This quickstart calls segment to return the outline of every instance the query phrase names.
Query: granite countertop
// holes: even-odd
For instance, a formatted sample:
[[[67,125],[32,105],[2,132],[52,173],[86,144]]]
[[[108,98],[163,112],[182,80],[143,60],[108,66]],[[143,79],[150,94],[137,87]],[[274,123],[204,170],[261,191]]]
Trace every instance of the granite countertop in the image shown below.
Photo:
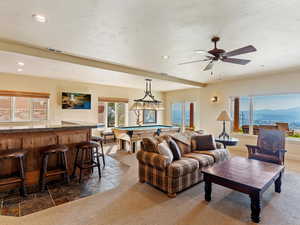
[[[91,123],[87,122],[75,121],[48,121],[50,122],[46,122],[38,124],[33,123],[29,123],[25,125],[19,125],[15,124],[11,125],[12,124],[6,125],[4,124],[0,125],[0,133],[7,133],[26,132],[37,132],[42,131],[40,132],[59,130],[67,130],[78,129],[95,128],[99,128],[104,126],[103,124]]]

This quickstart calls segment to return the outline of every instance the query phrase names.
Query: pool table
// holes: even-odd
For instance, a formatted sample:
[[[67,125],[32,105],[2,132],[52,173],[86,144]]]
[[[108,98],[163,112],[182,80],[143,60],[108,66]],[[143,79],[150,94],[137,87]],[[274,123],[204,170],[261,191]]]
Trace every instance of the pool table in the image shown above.
[[[180,128],[179,127],[163,125],[146,125],[144,126],[138,126],[118,127],[113,129],[114,132],[116,137],[120,142],[120,148],[123,149],[125,148],[126,142],[129,143],[133,153],[136,151],[136,144],[137,142],[142,140],[143,137],[150,136],[159,135],[163,134],[179,132]]]

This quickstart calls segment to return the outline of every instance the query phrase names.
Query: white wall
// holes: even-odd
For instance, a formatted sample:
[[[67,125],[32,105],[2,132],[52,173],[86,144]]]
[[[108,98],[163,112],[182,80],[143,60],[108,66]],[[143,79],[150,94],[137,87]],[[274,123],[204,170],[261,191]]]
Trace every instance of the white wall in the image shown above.
[[[129,109],[132,103],[132,100],[144,96],[144,91],[141,89],[136,89],[102,85],[61,80],[18,75],[6,74],[0,74],[0,89],[3,90],[28,91],[33,92],[43,92],[50,93],[50,117],[49,119],[53,121],[68,120],[91,122],[97,122],[97,107],[98,97],[114,97],[127,98],[130,100],[129,105]],[[61,106],[61,91],[71,92],[88,93],[92,95],[92,106],[91,110],[63,110]],[[129,125],[134,125],[136,120],[134,113],[130,111],[129,120]],[[164,112],[158,112],[158,123],[163,125],[164,119]],[[163,99],[163,95],[159,92],[153,92],[153,93],[157,99]]]
[[[281,74],[266,76],[256,77],[249,79],[229,81],[211,84],[204,88],[198,88],[167,92],[165,94],[165,103],[167,107],[165,114],[166,124],[171,122],[170,104],[179,100],[196,101],[196,117],[195,124],[196,128],[200,128],[204,129],[209,133],[217,135],[221,132],[222,126],[221,122],[216,121],[217,117],[222,110],[227,110],[229,113],[230,107],[230,103],[229,98],[233,96],[238,96],[283,93],[300,93],[300,73],[295,72],[291,72],[287,74]],[[288,142],[289,152],[288,154],[290,158],[299,159],[300,161],[300,141],[295,141],[291,142]],[[256,137],[240,137],[242,147],[248,141],[252,143],[256,143]],[[210,99],[214,96],[219,96],[219,102],[213,104]]]

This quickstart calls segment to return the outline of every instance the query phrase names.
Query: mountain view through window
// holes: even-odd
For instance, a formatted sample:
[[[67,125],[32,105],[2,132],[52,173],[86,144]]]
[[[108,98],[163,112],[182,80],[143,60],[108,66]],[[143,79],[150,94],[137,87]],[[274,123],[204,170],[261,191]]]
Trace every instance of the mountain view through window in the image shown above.
[[[256,96],[252,97],[253,109],[253,118],[252,125],[274,125],[277,123],[288,123],[290,129],[299,130],[300,132],[300,94],[284,94],[282,95],[276,95]],[[240,114],[239,112],[240,119],[240,126],[245,125],[249,125],[250,121],[250,97],[240,97]]]

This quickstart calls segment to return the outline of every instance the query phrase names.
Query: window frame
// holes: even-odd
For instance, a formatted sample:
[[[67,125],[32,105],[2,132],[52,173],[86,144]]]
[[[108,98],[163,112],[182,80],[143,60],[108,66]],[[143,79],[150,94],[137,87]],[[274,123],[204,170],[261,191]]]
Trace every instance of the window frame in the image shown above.
[[[249,99],[249,133],[247,134],[242,134],[245,135],[255,135],[253,134],[254,118],[254,106],[253,101],[255,97],[260,96],[268,96],[283,95],[300,94],[300,92],[282,92],[278,93],[269,93],[263,94],[265,93],[259,94],[243,95],[235,96],[231,96],[229,97],[230,105],[230,114],[233,115],[234,115],[234,100],[235,98],[248,97]],[[234,130],[234,125],[233,127],[234,121],[232,120],[230,124],[230,128],[231,132],[236,133],[240,133],[235,131]]]
[[[13,117],[13,112],[12,108],[13,108],[12,96],[2,96],[4,97],[8,97],[10,101],[10,120],[0,120],[0,123],[4,123],[11,122]]]
[[[32,120],[33,107],[32,106],[33,99],[42,99],[38,97],[34,98],[35,97],[27,97],[30,99],[29,108],[29,120],[17,120],[15,119],[16,107],[16,98],[21,96],[6,96],[10,98],[10,105],[11,109],[10,110],[10,120],[0,120],[0,123],[16,123],[33,122],[37,122],[48,121],[49,119],[49,113],[50,107],[49,102],[49,98],[46,98],[47,106],[46,115],[46,119],[40,120]]]
[[[181,117],[182,115],[181,125],[178,126],[185,129],[186,129],[190,128],[188,123],[188,126],[186,126],[186,117],[185,119],[186,113],[186,104],[189,103],[189,104],[193,103],[194,105],[194,119],[195,120],[196,107],[196,101],[184,100],[186,101],[175,101],[170,103],[170,115],[171,121],[170,121],[173,126],[174,124],[173,125],[172,110],[172,105],[175,104],[180,104],[182,105],[181,110],[182,110]],[[195,123],[194,125],[195,127]],[[193,122],[196,123],[194,122],[196,121]]]
[[[98,106],[100,102],[104,104],[104,120],[105,128],[111,128],[118,127],[118,109],[117,104],[121,104],[119,103],[125,104],[125,126],[129,125],[128,124],[129,117],[128,104],[129,103],[122,102],[108,102],[98,101]],[[115,125],[112,127],[108,127],[108,105],[109,103],[113,103],[115,107]]]

